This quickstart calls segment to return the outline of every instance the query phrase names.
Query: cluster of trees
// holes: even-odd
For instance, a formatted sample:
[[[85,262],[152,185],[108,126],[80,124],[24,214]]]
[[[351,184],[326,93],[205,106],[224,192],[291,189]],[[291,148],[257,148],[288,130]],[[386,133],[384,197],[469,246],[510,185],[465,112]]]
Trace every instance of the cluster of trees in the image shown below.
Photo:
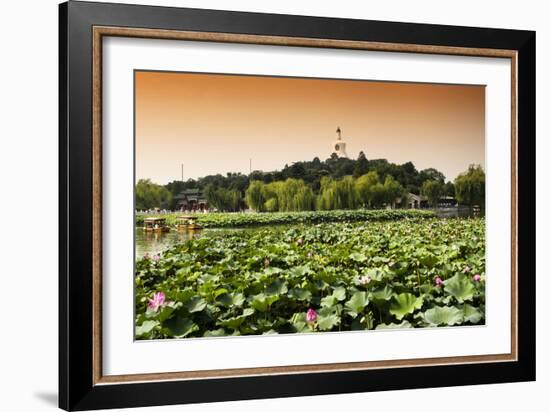
[[[267,184],[259,180],[252,181],[245,193],[245,203],[252,209],[261,212],[266,211],[270,212],[279,211],[298,211],[315,210],[315,205],[316,197],[311,187],[307,185],[304,181],[300,179],[289,178],[283,181],[276,181]]]
[[[164,208],[168,208],[171,206],[173,197],[172,193],[165,187],[151,182],[151,179],[140,179],[136,185],[135,191],[136,203],[135,207],[139,210],[150,209],[157,207]]]
[[[362,207],[376,208],[385,205],[394,205],[398,199],[405,200],[407,192],[427,197],[431,206],[436,206],[442,196],[454,197],[462,204],[483,206],[484,198],[485,177],[482,167],[473,165],[453,182],[445,182],[445,177],[438,169],[430,168],[418,171],[412,162],[401,164],[390,163],[385,159],[368,160],[361,151],[357,159],[340,158],[335,154],[323,161],[316,157],[310,161],[297,162],[286,166],[281,170],[268,172],[254,171],[248,175],[237,173],[218,174],[185,181],[173,181],[163,186],[157,185],[147,180],[140,180],[136,188],[136,207],[144,209],[155,207],[175,209],[175,196],[186,189],[198,188],[202,190],[209,203],[218,210],[233,211],[249,207],[255,210],[268,211],[351,209]]]
[[[223,187],[216,187],[212,184],[208,184],[204,190],[204,194],[209,204],[219,210],[219,211],[230,212],[241,210],[243,206],[241,191],[233,189],[227,189]]]
[[[456,198],[459,203],[467,205],[479,205],[483,211],[485,207],[485,174],[480,165],[470,165],[467,171],[459,175],[454,181],[455,195]]]
[[[376,171],[372,171],[356,178],[349,176],[345,176],[339,179],[335,179],[331,177],[323,177],[320,182],[320,187],[318,193],[302,179],[289,178],[285,180],[268,183],[258,180],[252,181],[245,193],[245,203],[252,209],[259,212],[268,211],[294,211],[317,210],[354,209],[365,207],[378,208],[387,205],[395,205],[398,200],[402,201],[406,200],[406,192],[402,185],[391,176],[386,176],[383,182]]]
[[[209,184],[216,188],[224,188],[230,190],[236,190],[243,194],[252,181],[261,181],[266,184],[274,182],[285,181],[290,178],[301,180],[310,187],[317,194],[321,187],[321,180],[326,176],[338,180],[348,175],[357,178],[371,171],[376,171],[383,183],[388,175],[400,183],[407,192],[419,194],[424,180],[437,180],[445,183],[445,176],[438,170],[431,168],[418,171],[411,161],[400,165],[389,162],[385,159],[378,159],[368,160],[362,151],[357,159],[341,158],[334,154],[323,162],[317,157],[310,161],[302,161],[287,165],[282,170],[272,171],[253,171],[248,175],[240,173],[228,173],[224,175],[219,174],[205,176],[198,179],[190,179],[186,181],[173,181],[163,186],[175,196],[185,189],[198,188],[204,191]]]

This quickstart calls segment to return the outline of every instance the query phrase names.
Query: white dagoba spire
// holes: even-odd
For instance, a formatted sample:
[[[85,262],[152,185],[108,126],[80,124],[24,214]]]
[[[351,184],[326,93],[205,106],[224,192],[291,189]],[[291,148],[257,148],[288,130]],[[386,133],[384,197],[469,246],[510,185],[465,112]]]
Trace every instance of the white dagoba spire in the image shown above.
[[[336,132],[338,136],[336,141],[334,142],[333,147],[334,151],[337,155],[338,157],[342,157],[346,158],[348,157],[346,151],[346,143],[342,138],[341,136],[342,132],[339,126],[336,131]]]

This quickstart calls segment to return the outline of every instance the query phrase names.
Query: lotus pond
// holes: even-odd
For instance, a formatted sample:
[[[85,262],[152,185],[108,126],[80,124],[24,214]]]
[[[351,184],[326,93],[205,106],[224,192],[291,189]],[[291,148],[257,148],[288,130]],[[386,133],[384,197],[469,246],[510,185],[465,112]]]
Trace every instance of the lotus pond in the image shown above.
[[[358,209],[353,210],[308,211],[298,212],[247,213],[198,213],[195,215],[199,224],[206,228],[229,228],[271,225],[298,224],[312,224],[334,222],[373,221],[383,221],[407,218],[426,218],[435,216],[434,212],[426,210],[398,209],[370,210],[372,209]],[[162,217],[166,219],[166,224],[173,227],[176,223],[176,218],[182,213],[170,213],[166,214],[140,214],[136,216],[136,226],[143,226],[143,220],[147,217]]]
[[[425,215],[412,217],[402,216],[395,220],[384,219],[365,222],[336,222],[260,228],[256,230],[224,231],[186,240],[155,255],[139,258],[136,263],[136,339],[148,339],[341,331],[485,324],[485,222],[483,218],[467,219],[439,219]]]

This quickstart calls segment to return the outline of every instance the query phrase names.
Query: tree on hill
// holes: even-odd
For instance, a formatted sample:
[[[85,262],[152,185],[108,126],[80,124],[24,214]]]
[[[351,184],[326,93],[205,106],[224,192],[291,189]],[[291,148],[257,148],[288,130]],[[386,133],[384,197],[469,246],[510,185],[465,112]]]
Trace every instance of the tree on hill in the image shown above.
[[[353,172],[353,176],[356,178],[368,172],[369,164],[363,151],[360,151],[357,159],[355,165]]]

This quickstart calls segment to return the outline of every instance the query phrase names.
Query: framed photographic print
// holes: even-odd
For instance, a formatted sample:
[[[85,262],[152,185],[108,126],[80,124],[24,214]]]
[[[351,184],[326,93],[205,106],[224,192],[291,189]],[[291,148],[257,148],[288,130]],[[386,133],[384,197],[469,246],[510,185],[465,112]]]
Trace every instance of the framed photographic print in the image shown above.
[[[535,380],[535,32],[523,31],[69,1],[60,6],[60,408],[78,410]]]

